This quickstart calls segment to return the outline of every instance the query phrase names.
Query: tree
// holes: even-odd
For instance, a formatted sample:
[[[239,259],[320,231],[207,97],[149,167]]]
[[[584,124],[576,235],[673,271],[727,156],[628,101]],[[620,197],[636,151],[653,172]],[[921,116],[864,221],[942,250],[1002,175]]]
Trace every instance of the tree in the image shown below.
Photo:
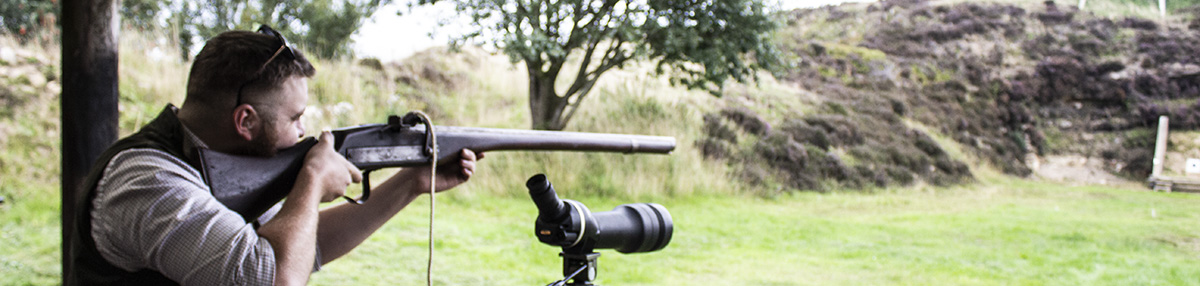
[[[176,35],[180,45],[182,58],[187,60],[197,39],[208,39],[228,30],[254,30],[261,24],[267,24],[279,31],[290,41],[317,57],[332,58],[350,55],[350,37],[380,6],[388,4],[391,0],[213,0],[209,1],[187,0],[123,0],[121,12],[125,21],[136,27],[153,27],[167,29]],[[156,19],[163,14],[167,16],[162,24]]]
[[[704,89],[718,96],[723,82],[730,78],[742,82],[755,77],[756,70],[773,68],[778,61],[778,52],[771,43],[769,34],[778,25],[769,17],[762,0],[434,0],[421,0],[422,5],[441,1],[452,1],[459,12],[468,15],[479,25],[478,29],[456,40],[455,45],[471,41],[488,42],[506,53],[514,62],[523,61],[528,71],[531,116],[533,129],[561,130],[566,126],[602,74],[634,60],[657,61],[657,74],[671,74],[672,83],[696,89]],[[556,81],[564,72],[575,78],[561,94],[556,87]],[[564,66],[571,60],[578,60],[579,68],[569,71],[564,71]]]
[[[6,0],[0,2],[0,34],[7,33],[15,36],[22,41],[32,39],[35,34],[41,33],[47,29],[53,29],[57,28],[57,23],[55,15],[59,15],[59,9],[54,0]]]
[[[352,34],[360,28],[364,19],[369,18],[379,7],[388,1],[372,0],[360,2],[350,1],[343,1],[339,4],[329,0],[316,0],[308,3],[301,8],[297,19],[302,19],[308,31],[298,38],[310,49],[314,51],[319,57],[328,58],[352,55],[349,45]]]

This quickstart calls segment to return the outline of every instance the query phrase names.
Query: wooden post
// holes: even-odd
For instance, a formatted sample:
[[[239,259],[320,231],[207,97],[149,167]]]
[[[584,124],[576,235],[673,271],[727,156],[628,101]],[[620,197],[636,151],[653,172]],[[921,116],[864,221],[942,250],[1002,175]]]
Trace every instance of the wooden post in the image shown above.
[[[1152,173],[1149,179],[1154,180],[1161,175],[1165,161],[1166,148],[1168,137],[1169,121],[1167,116],[1160,116],[1159,121],[1158,130],[1152,165]]]
[[[118,2],[114,0],[65,0],[62,4],[62,41],[61,70],[62,74],[61,115],[61,169],[61,192],[63,278],[71,271],[68,259],[69,252],[68,245],[73,232],[75,198],[81,190],[82,181],[96,159],[118,137],[118,114],[117,110],[118,96],[118,62],[117,29],[119,25]]]
[[[1166,19],[1166,0],[1160,0],[1158,1],[1160,13],[1160,18],[1165,21]]]

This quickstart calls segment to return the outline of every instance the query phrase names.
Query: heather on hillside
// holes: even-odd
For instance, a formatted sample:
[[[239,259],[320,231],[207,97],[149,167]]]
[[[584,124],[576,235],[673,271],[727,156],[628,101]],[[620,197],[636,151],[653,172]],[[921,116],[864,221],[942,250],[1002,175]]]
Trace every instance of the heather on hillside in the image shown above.
[[[1141,180],[1149,171],[1153,129],[1160,115],[1170,116],[1176,130],[1200,129],[1200,34],[1196,22],[1164,22],[1134,17],[1103,18],[1069,5],[1044,4],[940,3],[931,1],[907,0],[790,11],[782,15],[788,23],[779,33],[785,53],[793,57],[793,67],[780,80],[812,93],[799,104],[778,104],[756,93],[734,93],[724,109],[705,116],[707,137],[697,143],[707,156],[741,164],[742,177],[750,182],[779,181],[789,188],[818,190],[906,185],[921,181],[941,186],[972,180],[968,162],[978,160],[1011,175],[1028,176],[1040,156],[1068,154],[1105,160],[1110,171]],[[965,149],[964,155],[949,154],[945,149],[951,141]]]

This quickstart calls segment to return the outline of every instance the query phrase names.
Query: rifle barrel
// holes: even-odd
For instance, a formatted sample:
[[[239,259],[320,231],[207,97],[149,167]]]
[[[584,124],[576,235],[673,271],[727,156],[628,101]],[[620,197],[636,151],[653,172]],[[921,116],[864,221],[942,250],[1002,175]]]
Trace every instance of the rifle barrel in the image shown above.
[[[461,149],[468,149],[478,152],[501,151],[573,151],[596,152],[645,153],[669,154],[675,147],[675,139],[671,137],[615,134],[482,128],[435,126],[434,132],[438,143],[438,152],[436,160],[440,163],[445,163],[457,157]],[[392,167],[406,167],[428,164],[430,159],[424,152],[425,126],[396,127],[379,124],[373,124],[333,131],[339,138],[338,151],[352,163],[364,170]]]
[[[247,222],[252,221],[286,196],[292,187],[309,149],[316,144],[316,139],[308,138],[294,147],[282,151],[274,157],[265,158],[227,154],[205,149],[199,152],[204,165],[201,171],[218,201],[242,215]],[[441,164],[458,158],[461,149],[469,149],[478,152],[518,150],[644,153],[669,154],[675,147],[675,139],[671,137],[612,134],[481,128],[435,126],[435,135],[439,146],[436,160]],[[432,159],[424,150],[426,134],[424,126],[401,126],[381,124],[371,124],[333,130],[336,150],[361,170],[369,171],[382,168],[428,165]]]
[[[610,152],[633,153],[652,153],[667,154],[675,149],[675,139],[671,137],[634,135],[525,130],[494,129],[484,128],[450,127],[437,126],[435,132],[440,144],[448,149],[459,149],[464,148],[480,151],[518,150],[565,151]]]

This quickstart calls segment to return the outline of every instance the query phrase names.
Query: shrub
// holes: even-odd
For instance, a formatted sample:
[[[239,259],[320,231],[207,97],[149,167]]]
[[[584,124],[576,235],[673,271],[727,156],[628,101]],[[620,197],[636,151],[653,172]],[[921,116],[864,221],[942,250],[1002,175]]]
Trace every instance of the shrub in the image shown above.
[[[737,134],[727,125],[723,123],[720,117],[714,114],[705,114],[703,117],[705,134],[710,138],[717,139],[734,143],[738,142]]]
[[[913,143],[916,148],[919,149],[926,154],[932,156],[943,156],[946,154],[939,145],[929,136],[923,132],[916,130],[909,130],[908,132],[913,138]]]
[[[815,146],[823,150],[828,150],[830,147],[830,141],[824,130],[808,125],[804,120],[788,119],[781,126],[781,131],[790,136],[796,141]]]
[[[721,111],[722,115],[730,120],[747,132],[761,136],[767,134],[771,127],[765,120],[749,109],[742,107],[736,108],[727,108]]]
[[[843,146],[848,146],[860,144],[864,141],[858,131],[857,125],[851,122],[846,116],[838,115],[830,115],[822,114],[803,118],[804,122],[822,130],[828,135],[830,145]]]
[[[732,156],[731,148],[727,142],[710,137],[699,140],[696,144],[700,150],[702,155],[707,158],[716,159],[721,159],[728,158]]]
[[[883,171],[892,183],[894,182],[900,185],[907,185],[911,184],[915,181],[916,177],[914,176],[913,172],[905,168],[893,165],[886,165],[883,167]]]
[[[1129,149],[1118,152],[1117,160],[1126,163],[1124,167],[1119,170],[1121,174],[1132,178],[1143,179],[1149,176],[1153,167],[1152,161],[1153,157],[1152,151],[1148,149]]]
[[[761,139],[755,145],[756,152],[772,166],[793,173],[804,171],[810,154],[805,147],[792,139],[792,137],[782,134],[775,133]]]

